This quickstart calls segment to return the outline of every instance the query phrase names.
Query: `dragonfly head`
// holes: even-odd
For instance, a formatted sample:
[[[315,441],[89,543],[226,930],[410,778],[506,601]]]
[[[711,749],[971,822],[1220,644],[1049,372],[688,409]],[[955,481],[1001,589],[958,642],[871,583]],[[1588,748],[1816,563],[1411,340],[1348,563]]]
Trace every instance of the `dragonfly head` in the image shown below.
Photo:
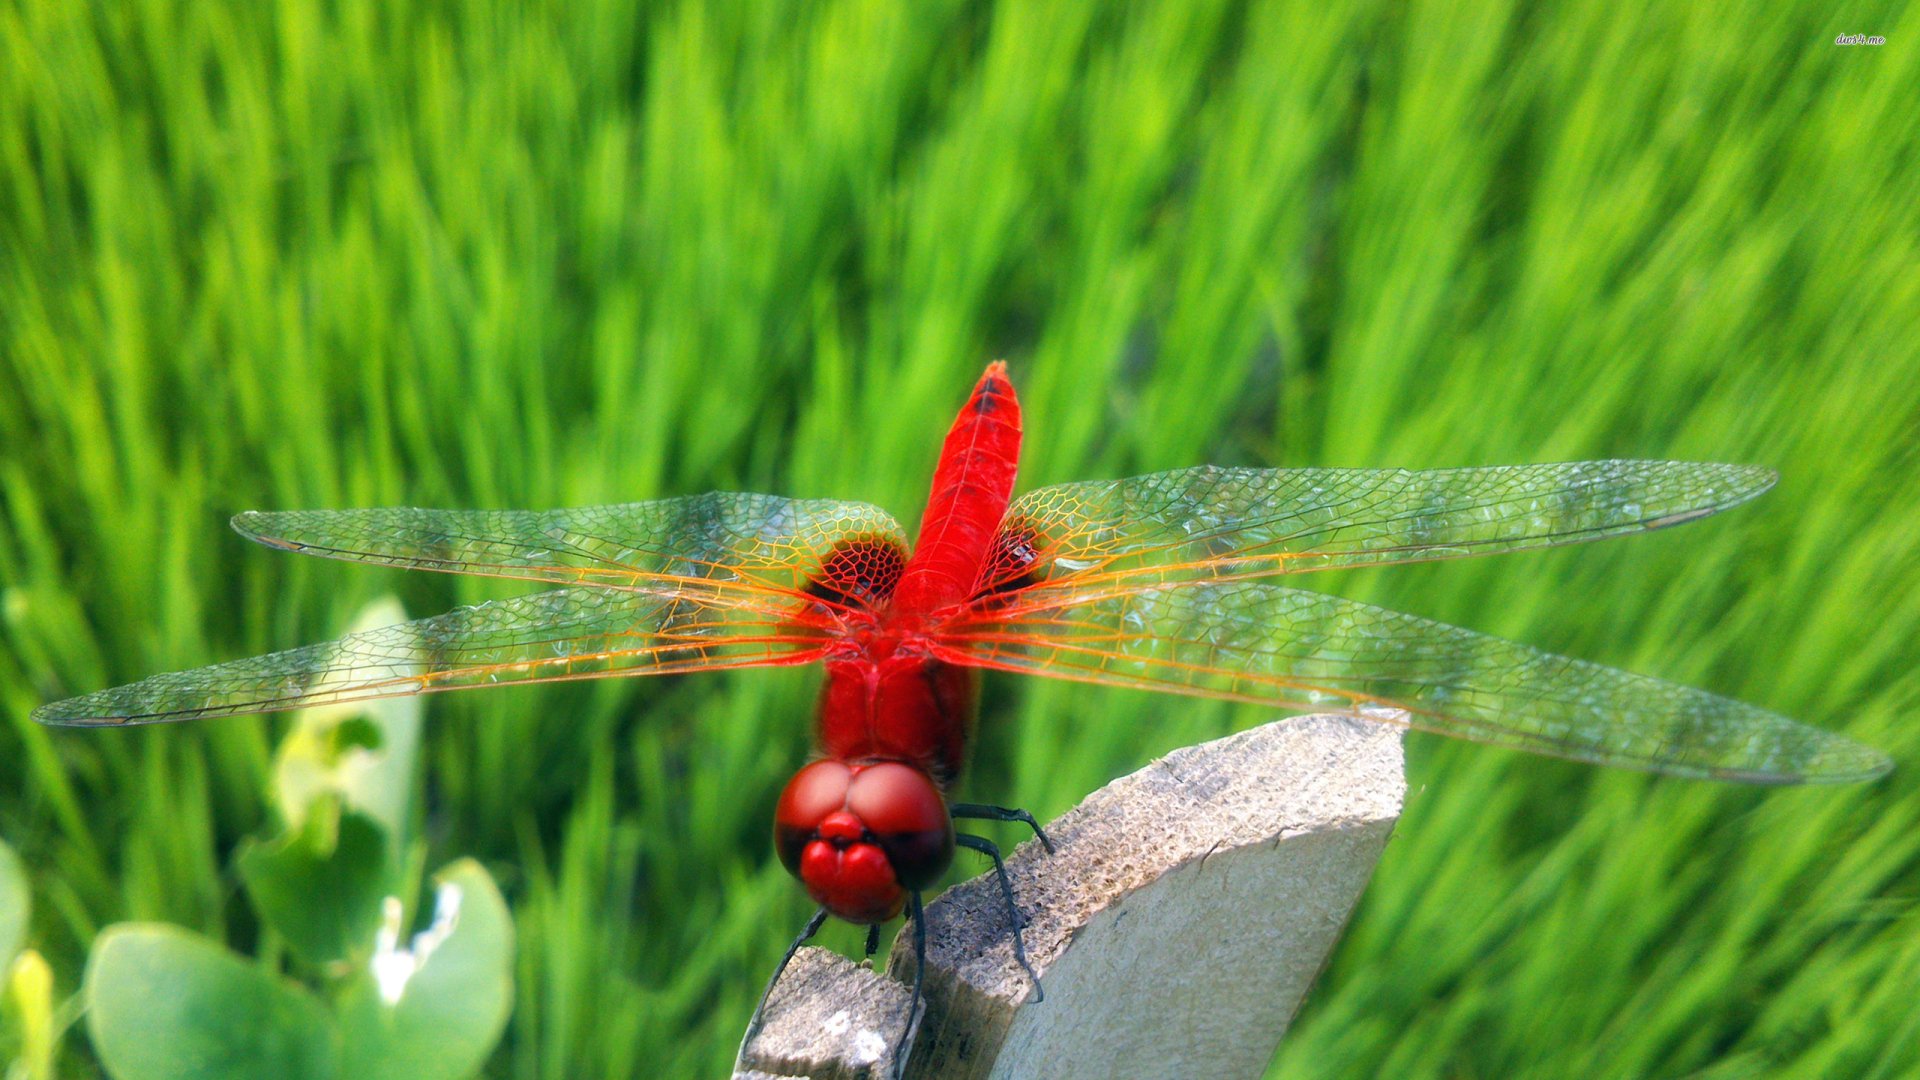
[[[835,916],[857,924],[881,923],[900,913],[910,892],[923,890],[935,883],[952,861],[955,843],[950,814],[938,787],[926,772],[904,763],[849,764],[823,759],[801,769],[786,786],[776,810],[775,845],[782,862],[805,886],[812,898]]]

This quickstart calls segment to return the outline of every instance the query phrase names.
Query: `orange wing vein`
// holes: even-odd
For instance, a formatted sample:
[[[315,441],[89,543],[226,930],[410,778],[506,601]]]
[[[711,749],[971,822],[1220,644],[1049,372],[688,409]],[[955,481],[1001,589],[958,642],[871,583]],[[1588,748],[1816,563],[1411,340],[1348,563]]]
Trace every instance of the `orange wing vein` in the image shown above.
[[[276,711],[332,703],[490,685],[808,663],[824,654],[826,638],[794,626],[773,609],[758,611],[686,597],[660,597],[627,590],[582,587],[561,589],[456,609],[443,615],[350,635],[336,641],[149,678],[132,684],[46,705],[33,712],[35,721],[66,725],[127,725]]]
[[[268,546],[362,563],[573,584],[596,584],[678,595],[689,589],[714,601],[743,592],[792,594],[805,587],[830,552],[845,543],[867,542],[905,552],[905,532],[886,511],[866,503],[835,500],[799,500],[760,494],[721,492],[645,502],[546,511],[435,510],[404,508],[242,513],[232,520],[237,532]]]
[[[1329,568],[1432,560],[1545,547],[1649,530],[1706,516],[1763,493],[1777,478],[1773,471],[1753,466],[1659,461],[1599,461],[1556,464],[1428,470],[1191,468],[1119,480],[1070,483],[1037,489],[1013,501],[1001,529],[1002,547],[1031,553],[1038,561],[1002,560],[982,590],[1022,581],[1166,581],[1256,577]]]
[[[1365,714],[1375,705],[1407,710],[1410,726],[1431,732],[1595,763],[1672,774],[1753,782],[1848,781],[1877,777],[1891,766],[1885,755],[1851,740],[1724,697],[1337,597],[1252,581],[1160,584],[1089,591],[1079,585],[1037,587],[1009,596],[1002,607],[957,618],[939,638],[939,656],[952,662],[1092,682],[1314,710],[1333,709]]]

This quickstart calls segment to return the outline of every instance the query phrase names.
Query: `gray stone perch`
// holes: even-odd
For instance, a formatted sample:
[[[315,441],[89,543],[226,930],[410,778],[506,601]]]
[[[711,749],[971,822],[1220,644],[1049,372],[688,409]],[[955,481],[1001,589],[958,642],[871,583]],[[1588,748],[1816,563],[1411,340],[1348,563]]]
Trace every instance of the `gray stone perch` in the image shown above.
[[[1044,1002],[1030,1002],[1032,986],[1015,961],[1004,907],[991,871],[955,887],[928,905],[927,1006],[910,1052],[909,1077],[1255,1076],[1264,1069],[1359,899],[1401,810],[1405,789],[1400,726],[1335,715],[1295,717],[1174,753],[1101,789],[1046,827],[1058,850],[1050,857],[1030,840],[1006,861],[1016,899],[1028,919],[1026,950],[1046,992]],[[875,1078],[893,1075],[895,1046],[906,1023],[913,960],[910,935],[901,933],[884,976],[820,948],[802,949],[768,1002],[765,1026],[736,1064],[735,1078]]]

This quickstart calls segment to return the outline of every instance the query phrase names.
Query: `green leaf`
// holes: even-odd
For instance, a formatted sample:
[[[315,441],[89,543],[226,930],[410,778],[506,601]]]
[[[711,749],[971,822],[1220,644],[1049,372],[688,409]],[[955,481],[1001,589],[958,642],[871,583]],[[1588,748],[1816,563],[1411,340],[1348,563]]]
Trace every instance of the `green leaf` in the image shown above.
[[[30,895],[26,873],[13,849],[0,840],[0,973],[4,973],[23,942],[27,929],[30,912]]]
[[[273,841],[250,845],[238,856],[238,868],[257,912],[287,943],[302,960],[317,967],[353,960],[371,950],[383,896],[391,889],[385,834],[380,825],[364,814],[338,811],[336,802],[328,798],[329,807],[309,812],[300,831]]]
[[[349,989],[339,1004],[345,1074],[361,1080],[436,1080],[470,1076],[479,1069],[504,1028],[512,1000],[513,927],[507,907],[487,872],[473,860],[460,860],[436,875],[436,923],[414,938],[408,949],[376,958],[376,963],[388,965],[385,987],[370,973]],[[410,977],[400,978],[412,966]]]
[[[303,989],[197,935],[167,924],[123,924],[105,929],[94,945],[84,984],[90,1034],[97,1054],[115,1080],[326,1080],[337,1075],[333,1026],[322,1004]]]

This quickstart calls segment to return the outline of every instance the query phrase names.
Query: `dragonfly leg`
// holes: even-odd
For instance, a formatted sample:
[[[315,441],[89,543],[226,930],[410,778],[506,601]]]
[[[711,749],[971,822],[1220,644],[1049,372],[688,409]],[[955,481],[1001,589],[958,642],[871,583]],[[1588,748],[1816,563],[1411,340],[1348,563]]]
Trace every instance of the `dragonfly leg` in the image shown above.
[[[913,1041],[919,1025],[926,958],[926,937],[924,913],[921,895],[918,891],[909,894],[909,916],[914,932],[915,964],[908,1019],[896,1051],[894,1070],[895,1080],[904,1076]]]
[[[959,833],[955,842],[961,846],[987,854],[993,861],[1012,929],[1016,960],[1029,976],[1034,988],[1033,1002],[1044,1002],[1044,994],[1036,974],[1028,961],[1024,950],[1023,933],[1026,923],[1016,904],[999,850],[992,842],[983,838]]]
[[[960,818],[1002,821],[1016,821],[1024,823],[1030,827],[1047,852],[1051,855],[1055,850],[1052,843],[1031,813],[1022,809],[1009,808],[986,804],[957,803],[950,805],[950,816],[956,819]]]
[[[865,943],[863,962],[864,966],[871,967],[872,961],[878,949],[880,934],[879,923],[869,925]]]
[[[762,1027],[765,1008],[775,985],[800,948],[819,931],[828,916],[827,910],[823,906],[814,914],[800,934],[790,944],[769,980],[751,1018],[741,1045],[741,1055]]]

